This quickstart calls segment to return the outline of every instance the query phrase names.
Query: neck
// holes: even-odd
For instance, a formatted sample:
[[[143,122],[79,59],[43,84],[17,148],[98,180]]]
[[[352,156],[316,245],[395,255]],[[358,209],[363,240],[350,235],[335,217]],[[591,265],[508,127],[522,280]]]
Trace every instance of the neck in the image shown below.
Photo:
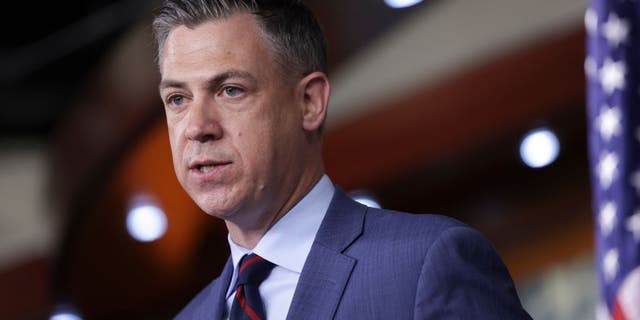
[[[283,199],[279,201],[274,201],[274,203],[280,203],[274,205],[260,214],[262,222],[258,222],[251,227],[239,224],[229,220],[224,220],[228,230],[232,241],[238,245],[248,249],[253,249],[268,230],[280,220],[284,216],[303,198],[307,195],[324,174],[324,169],[321,165],[317,170],[300,178],[299,182],[288,194],[284,195]]]

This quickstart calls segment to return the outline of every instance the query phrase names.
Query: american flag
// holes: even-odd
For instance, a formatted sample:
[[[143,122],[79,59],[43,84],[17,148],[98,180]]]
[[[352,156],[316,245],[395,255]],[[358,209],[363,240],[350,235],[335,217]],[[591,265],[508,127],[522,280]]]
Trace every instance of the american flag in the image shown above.
[[[596,253],[597,277],[599,285],[599,305],[596,312],[596,319],[640,319],[640,83],[640,0],[591,0],[584,18],[588,39],[585,67],[587,83],[589,130],[589,147],[596,233]]]

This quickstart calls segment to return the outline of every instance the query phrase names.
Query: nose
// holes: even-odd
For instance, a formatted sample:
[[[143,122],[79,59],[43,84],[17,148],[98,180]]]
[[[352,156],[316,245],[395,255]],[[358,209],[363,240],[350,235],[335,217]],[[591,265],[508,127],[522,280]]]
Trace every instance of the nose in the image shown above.
[[[189,110],[187,127],[185,131],[186,139],[203,143],[205,142],[219,140],[223,135],[223,129],[220,123],[219,115],[214,105],[209,104],[205,102],[198,103],[193,103]]]

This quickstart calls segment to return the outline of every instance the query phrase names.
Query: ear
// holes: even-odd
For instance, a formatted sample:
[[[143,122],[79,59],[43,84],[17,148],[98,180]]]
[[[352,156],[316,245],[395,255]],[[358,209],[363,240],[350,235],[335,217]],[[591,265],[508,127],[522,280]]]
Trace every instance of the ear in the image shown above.
[[[317,131],[322,127],[327,111],[328,102],[330,94],[330,85],[327,76],[321,72],[313,72],[302,79],[299,83],[299,88],[302,93],[302,104],[303,128],[307,131]]]

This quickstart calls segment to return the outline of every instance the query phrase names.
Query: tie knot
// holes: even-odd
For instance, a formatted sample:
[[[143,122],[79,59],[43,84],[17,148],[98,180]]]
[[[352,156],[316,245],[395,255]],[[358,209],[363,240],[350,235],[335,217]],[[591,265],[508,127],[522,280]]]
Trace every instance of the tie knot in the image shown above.
[[[240,262],[240,265],[238,273],[238,285],[251,284],[259,286],[261,282],[267,278],[271,271],[275,266],[274,264],[255,254],[244,255]]]

